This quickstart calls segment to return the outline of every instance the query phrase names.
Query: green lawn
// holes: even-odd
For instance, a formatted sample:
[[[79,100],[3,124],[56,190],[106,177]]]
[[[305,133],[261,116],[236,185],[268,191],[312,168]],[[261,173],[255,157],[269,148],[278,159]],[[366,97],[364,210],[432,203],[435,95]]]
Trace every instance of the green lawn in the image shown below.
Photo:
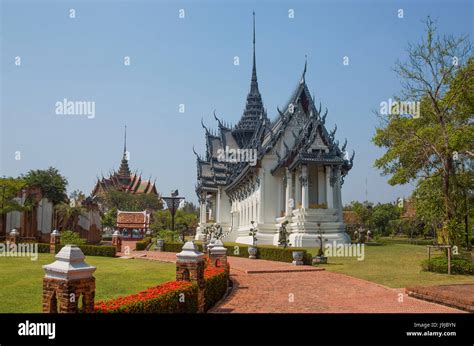
[[[421,261],[427,258],[427,246],[406,244],[392,244],[394,243],[377,246],[365,246],[365,260],[359,261],[354,257],[329,257],[327,265],[322,265],[326,270],[341,273],[374,282],[391,287],[399,288],[416,285],[430,285],[453,284],[469,283],[474,284],[474,275],[449,275],[421,271]],[[314,254],[316,249],[312,248],[307,250]]]
[[[135,293],[146,288],[158,285],[162,282],[170,281],[175,279],[175,264],[153,261],[124,259],[92,256],[86,256],[86,263],[98,267],[94,275],[96,279],[96,301],[108,298]],[[44,275],[42,265],[55,261],[53,255],[47,254],[38,254],[38,261],[32,261],[26,257],[0,257],[0,275],[1,279],[0,292],[0,313],[28,313],[41,312],[42,296],[42,279]]]

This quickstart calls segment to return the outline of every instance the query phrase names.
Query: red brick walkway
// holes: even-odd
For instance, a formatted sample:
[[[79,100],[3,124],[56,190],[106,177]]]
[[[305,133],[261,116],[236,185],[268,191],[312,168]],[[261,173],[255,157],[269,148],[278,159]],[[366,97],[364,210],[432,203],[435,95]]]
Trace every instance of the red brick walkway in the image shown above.
[[[374,283],[337,273],[333,273],[310,266],[295,266],[285,263],[261,260],[251,260],[244,258],[228,257],[231,268],[231,277],[234,287],[230,295],[222,302],[210,311],[217,313],[317,313],[456,313],[461,311],[453,308],[408,297],[403,289],[394,289]],[[175,262],[176,257],[175,253],[171,253],[151,251],[132,252],[132,257],[171,262]]]

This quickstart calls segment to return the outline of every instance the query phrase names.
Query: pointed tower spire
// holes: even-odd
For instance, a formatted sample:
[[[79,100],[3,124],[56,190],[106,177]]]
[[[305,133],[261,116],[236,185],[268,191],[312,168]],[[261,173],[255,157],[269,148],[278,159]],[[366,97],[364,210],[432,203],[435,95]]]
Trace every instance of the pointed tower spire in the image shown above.
[[[262,121],[267,117],[264,109],[261,95],[259,91],[257,78],[256,65],[256,45],[255,12],[253,12],[253,63],[250,90],[247,96],[245,108],[242,117],[235,127],[233,132],[240,147],[245,147],[250,141],[254,133],[259,127]]]
[[[300,82],[301,84],[305,83],[305,76],[307,68],[307,55],[305,55],[305,63],[303,72],[302,77]]]
[[[253,65],[252,69],[251,88],[251,93],[258,93],[258,85],[256,67],[256,42],[255,35],[256,37],[255,30],[255,12],[253,12]]]
[[[126,148],[127,132],[127,127],[125,124],[124,139],[124,157],[126,154]]]
[[[118,176],[120,181],[122,185],[127,186],[130,182],[131,178],[131,174],[128,163],[128,160],[126,148],[126,126],[125,124],[124,143],[124,148],[123,155],[120,167],[118,172]]]

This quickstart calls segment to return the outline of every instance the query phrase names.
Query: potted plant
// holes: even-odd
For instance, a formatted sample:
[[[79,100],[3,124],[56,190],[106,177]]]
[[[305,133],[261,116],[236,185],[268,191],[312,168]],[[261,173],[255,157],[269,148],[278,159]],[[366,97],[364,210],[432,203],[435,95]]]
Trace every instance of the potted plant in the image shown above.
[[[313,262],[312,260],[313,265],[322,264],[326,264],[327,262],[327,258],[324,254],[323,246],[323,242],[326,241],[323,237],[324,232],[321,230],[320,223],[318,223],[318,229],[317,233],[318,235],[319,247],[317,255],[313,257]]]
[[[250,246],[248,247],[249,259],[256,259],[258,249],[257,251],[256,243],[257,241],[256,235],[258,231],[254,224],[255,224],[254,221],[251,221],[252,228],[251,226],[249,233],[249,234],[252,238],[252,246]]]
[[[165,243],[164,239],[157,239],[156,242],[156,250],[159,251],[164,251],[164,243]]]

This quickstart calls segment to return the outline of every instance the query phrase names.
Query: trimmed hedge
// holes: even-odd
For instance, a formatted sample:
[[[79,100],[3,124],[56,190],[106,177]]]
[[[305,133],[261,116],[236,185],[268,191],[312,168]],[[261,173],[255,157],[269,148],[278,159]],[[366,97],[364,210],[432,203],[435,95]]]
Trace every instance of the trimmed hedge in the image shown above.
[[[38,253],[50,253],[50,244],[42,243],[38,243]],[[56,254],[59,250],[57,248],[58,246],[56,245]]]
[[[196,284],[192,284],[184,287],[174,289],[150,299],[145,296],[155,288],[151,288],[134,295],[112,299],[108,301],[95,303],[95,312],[102,313],[197,313],[198,309],[198,288]],[[140,301],[132,301],[129,303],[122,303],[127,300],[127,298],[141,295]],[[175,282],[169,282],[158,286],[158,288],[172,284]]]
[[[177,242],[166,242],[165,240],[163,250],[165,252],[181,252],[184,245],[183,243]]]
[[[198,312],[198,288],[197,284],[183,281],[170,281],[155,287],[152,287],[134,294],[110,299],[104,301],[100,301],[95,304],[94,311],[98,313],[194,313]],[[204,275],[205,279],[204,296],[205,312],[213,306],[224,296],[227,291],[229,279],[229,266],[226,270],[223,268],[216,268],[209,265],[209,260],[206,256]]]
[[[96,256],[111,257],[115,257],[116,253],[116,248],[113,246],[107,246],[87,245],[80,245],[78,246],[86,256]],[[63,246],[61,245],[56,245],[56,251],[54,252],[58,253]],[[49,244],[41,244],[44,245],[48,245],[48,250],[49,248]]]
[[[136,251],[145,250],[152,240],[152,238],[150,237],[144,237],[143,240],[139,241],[136,242]]]
[[[257,254],[257,258],[260,259],[290,263],[293,261],[292,251],[302,251],[304,254],[303,260],[304,264],[312,264],[312,255],[303,248],[289,247],[285,248],[268,245],[263,245],[261,246],[257,246],[258,251]],[[224,247],[228,250],[226,255],[230,256],[248,258],[249,256],[248,250],[249,246],[248,244],[231,243],[225,243]],[[174,243],[167,248],[167,243],[165,242],[165,251],[170,252],[180,252],[183,245],[182,243]],[[198,247],[199,251],[203,252],[202,241],[196,241],[195,243]]]
[[[84,255],[89,256],[98,256],[111,257],[115,257],[116,253],[116,248],[113,246],[108,246],[86,245],[79,245],[78,247],[83,251]],[[46,243],[37,243],[38,247],[38,253],[50,253],[50,244]],[[56,244],[55,252],[57,254],[64,245]]]
[[[424,271],[427,271],[441,273],[448,273],[448,262],[446,257],[434,257],[429,260],[427,259],[422,262],[422,267]],[[470,260],[463,258],[457,258],[455,257],[451,259],[451,274],[474,274],[472,263]]]
[[[228,274],[228,270],[206,279],[204,296],[205,298],[205,309],[206,311],[216,304],[225,294],[227,290],[229,278]]]

